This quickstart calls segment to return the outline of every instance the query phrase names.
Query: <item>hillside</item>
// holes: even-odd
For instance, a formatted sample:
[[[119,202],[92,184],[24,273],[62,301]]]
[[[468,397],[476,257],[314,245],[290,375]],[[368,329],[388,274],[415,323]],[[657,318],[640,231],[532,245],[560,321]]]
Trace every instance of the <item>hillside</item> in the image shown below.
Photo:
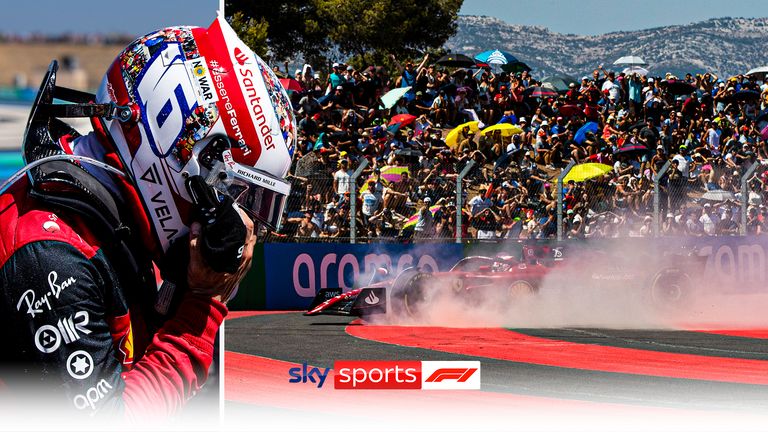
[[[541,76],[559,72],[580,75],[590,72],[602,62],[608,68],[614,60],[625,55],[638,55],[646,60],[652,73],[659,76],[669,72],[679,75],[689,72],[713,71],[720,76],[728,76],[745,72],[754,67],[768,64],[768,53],[764,41],[768,39],[768,18],[719,18],[686,25],[662,27],[637,31],[617,32],[593,36],[554,33],[543,27],[515,25],[488,16],[460,16],[457,34],[448,41],[447,47],[453,51],[472,55],[487,49],[500,49],[508,51],[532,67],[537,75]]]

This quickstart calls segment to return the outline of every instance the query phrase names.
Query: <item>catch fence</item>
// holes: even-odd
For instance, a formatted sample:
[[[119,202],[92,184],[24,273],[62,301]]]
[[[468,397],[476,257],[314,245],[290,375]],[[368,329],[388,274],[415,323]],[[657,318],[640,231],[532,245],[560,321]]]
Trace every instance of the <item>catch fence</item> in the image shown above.
[[[533,174],[529,171],[499,170],[470,161],[450,172],[431,172],[419,166],[372,166],[363,158],[361,163],[349,162],[347,166],[320,161],[313,168],[291,176],[292,189],[281,227],[276,233],[264,233],[270,242],[341,242],[358,243],[381,242],[494,242],[523,239],[557,239],[647,237],[759,235],[768,231],[768,167],[758,162],[740,166],[714,163],[696,156],[687,160],[678,158],[640,166],[602,166],[604,173],[584,173],[584,167],[573,163],[561,168],[548,167]]]

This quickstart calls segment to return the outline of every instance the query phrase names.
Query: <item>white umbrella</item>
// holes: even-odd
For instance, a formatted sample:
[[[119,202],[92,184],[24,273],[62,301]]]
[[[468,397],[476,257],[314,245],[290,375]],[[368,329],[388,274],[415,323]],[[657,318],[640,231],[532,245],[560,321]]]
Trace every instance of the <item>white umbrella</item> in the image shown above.
[[[715,201],[719,201],[736,200],[735,196],[732,192],[723,190],[711,190],[702,195],[702,199],[706,200]]]
[[[647,65],[647,63],[641,58],[637,56],[623,56],[615,61],[613,64],[616,65],[629,65],[633,66],[640,65]]]
[[[396,88],[391,90],[381,97],[381,100],[384,105],[384,109],[389,109],[393,107],[397,102],[400,99],[411,89],[411,85],[406,87],[402,87]]]
[[[762,76],[764,77],[767,73],[768,75],[768,66],[762,66],[760,67],[754,68],[750,70],[746,73],[747,76],[754,75]]]
[[[558,91],[558,90],[552,83],[548,82],[543,82],[541,86],[543,88],[549,89],[551,90]]]
[[[639,75],[644,76],[648,75],[649,71],[646,69],[639,66],[629,66],[631,67],[624,68],[622,72],[626,75],[630,75],[634,73],[638,74]]]

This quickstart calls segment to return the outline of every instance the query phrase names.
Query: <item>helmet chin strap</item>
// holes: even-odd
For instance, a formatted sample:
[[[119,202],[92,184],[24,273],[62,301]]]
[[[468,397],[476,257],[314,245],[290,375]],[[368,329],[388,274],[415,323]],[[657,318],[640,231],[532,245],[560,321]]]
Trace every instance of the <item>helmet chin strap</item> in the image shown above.
[[[42,158],[30,163],[14,174],[0,185],[0,194],[4,193],[8,188],[29,171],[34,168],[47,162],[61,160],[72,160],[87,163],[122,177],[127,177],[125,173],[103,162],[84,156],[74,155],[70,155],[54,155]]]

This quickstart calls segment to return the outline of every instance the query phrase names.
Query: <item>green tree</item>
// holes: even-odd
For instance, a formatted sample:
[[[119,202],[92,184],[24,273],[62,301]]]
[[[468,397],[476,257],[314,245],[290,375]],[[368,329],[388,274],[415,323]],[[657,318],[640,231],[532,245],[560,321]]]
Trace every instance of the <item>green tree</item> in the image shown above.
[[[274,1],[256,0],[226,0],[226,10],[227,16],[233,16],[238,13],[242,14],[245,20],[240,22],[238,27],[233,26],[240,36],[248,31],[241,26],[247,25],[249,18],[253,22],[266,24],[266,39],[262,49],[270,53],[266,56],[273,61],[279,61],[291,58],[300,53],[309,59],[316,58],[324,52],[328,46],[327,29],[319,20],[316,6],[317,0]]]
[[[263,18],[258,19],[246,17],[242,12],[238,11],[228,18],[229,23],[237,32],[240,39],[254,51],[258,55],[263,58],[266,57],[268,49],[267,42],[268,29],[269,25]]]
[[[242,13],[244,18],[237,21],[240,28],[234,27],[240,34],[244,34],[249,23],[266,23],[266,42],[273,61],[287,59],[299,54],[315,62],[334,49],[345,55],[352,55],[362,60],[384,58],[388,53],[406,57],[431,49],[439,48],[456,30],[456,19],[463,0],[316,0],[280,1],[245,0],[236,2],[229,0],[227,6],[228,14]]]

